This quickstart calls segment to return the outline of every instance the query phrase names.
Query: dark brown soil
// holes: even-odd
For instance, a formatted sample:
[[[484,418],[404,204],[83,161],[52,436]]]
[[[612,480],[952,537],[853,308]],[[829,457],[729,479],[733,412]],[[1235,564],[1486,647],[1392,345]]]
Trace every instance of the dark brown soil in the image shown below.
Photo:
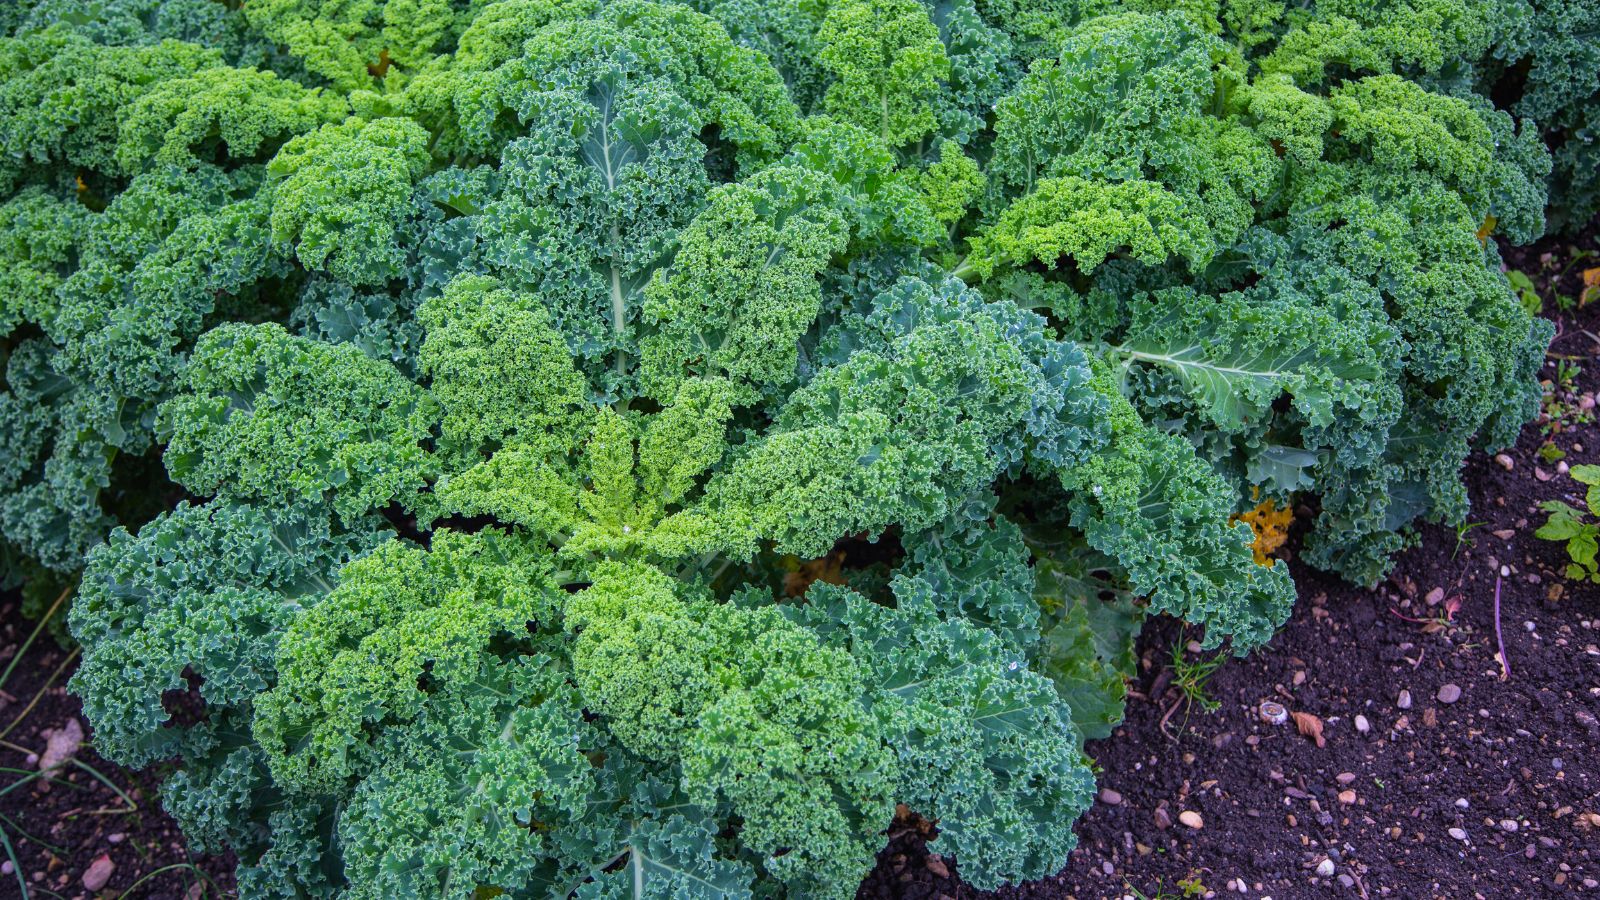
[[[1600,462],[1600,426],[1567,421],[1528,427],[1506,461],[1478,456],[1465,469],[1472,500],[1471,530],[1424,527],[1420,546],[1402,555],[1392,576],[1370,592],[1290,562],[1302,597],[1293,617],[1268,647],[1246,659],[1228,661],[1203,684],[1216,712],[1183,702],[1170,664],[1172,648],[1188,643],[1173,622],[1152,623],[1141,638],[1142,663],[1123,727],[1086,748],[1103,770],[1101,799],[1079,823],[1080,846],[1061,875],[990,896],[1023,900],[1213,897],[1485,898],[1600,896],[1600,587],[1564,580],[1565,548],[1533,536],[1546,517],[1536,506],[1549,498],[1580,502],[1576,484],[1537,452],[1548,439],[1565,452],[1567,464]],[[857,900],[982,897],[959,880],[959,861],[930,856],[924,828],[898,827]],[[1556,392],[1567,411],[1600,386],[1600,303],[1565,312],[1546,306],[1561,328],[1543,377],[1554,380],[1559,355],[1584,368],[1569,390]],[[1264,700],[1316,718],[1323,741],[1260,718]],[[1566,249],[1518,252],[1510,261],[1549,283],[1558,268],[1541,266],[1540,256],[1564,264]],[[1574,296],[1581,288],[1580,263],[1555,286]],[[1510,669],[1504,673],[1497,657],[1497,623]],[[1185,811],[1201,815],[1199,829],[1178,822]],[[1593,229],[1579,243],[1595,246]]]
[[[194,900],[221,896],[233,886],[231,858],[192,859],[177,827],[160,808],[156,777],[151,773],[131,773],[100,758],[87,739],[72,762],[59,769],[50,781],[37,776],[37,760],[30,757],[46,748],[49,732],[75,721],[87,732],[78,700],[63,687],[76,662],[47,636],[42,636],[28,650],[0,691],[0,729],[10,729],[0,742],[0,860],[0,898],[105,898]],[[34,625],[21,617],[14,594],[0,602],[0,670],[9,664]],[[96,894],[84,889],[83,876],[102,854],[114,865],[106,885]],[[14,870],[19,861],[26,894]]]

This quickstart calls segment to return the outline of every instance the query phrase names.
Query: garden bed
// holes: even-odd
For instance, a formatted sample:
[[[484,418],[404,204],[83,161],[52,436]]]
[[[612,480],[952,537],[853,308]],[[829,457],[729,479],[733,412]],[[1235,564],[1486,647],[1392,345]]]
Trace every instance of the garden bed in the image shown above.
[[[1147,627],[1126,721],[1110,739],[1088,745],[1103,774],[1101,799],[1078,825],[1081,846],[1060,876],[1000,894],[1032,898],[1213,895],[1287,898],[1325,895],[1330,889],[1361,897],[1538,897],[1565,891],[1600,893],[1600,723],[1600,591],[1562,580],[1563,548],[1535,538],[1541,501],[1575,495],[1574,483],[1538,453],[1547,435],[1532,425],[1505,458],[1474,458],[1466,471],[1474,506],[1467,532],[1431,526],[1376,591],[1361,590],[1293,563],[1301,598],[1292,620],[1264,651],[1223,664],[1203,680],[1192,652],[1175,668],[1171,651],[1189,640],[1171,621]],[[177,829],[159,809],[152,776],[128,773],[100,759],[87,744],[50,785],[37,777],[0,795],[5,835],[34,896],[200,897],[225,893],[232,883],[229,857],[192,859]],[[0,745],[0,762],[13,786],[54,731],[81,720],[77,701],[62,688],[75,660],[47,639],[29,648],[0,696],[0,723],[15,723]],[[899,823],[861,897],[958,898],[978,896],[960,881],[957,862],[928,854],[930,827],[913,819]],[[1565,315],[1553,353],[1595,359],[1600,304]],[[1600,429],[1586,423],[1553,436],[1569,462],[1597,459]],[[29,631],[12,596],[3,608],[3,646],[14,649]],[[1568,399],[1600,389],[1600,366],[1583,364]],[[1313,718],[1274,725],[1261,718],[1264,701]],[[104,856],[110,872],[96,893],[84,887],[84,876]],[[21,895],[9,865],[0,881],[0,898]],[[1510,668],[1504,673],[1496,656],[1500,637]],[[1513,261],[1533,268],[1537,254],[1522,254]]]

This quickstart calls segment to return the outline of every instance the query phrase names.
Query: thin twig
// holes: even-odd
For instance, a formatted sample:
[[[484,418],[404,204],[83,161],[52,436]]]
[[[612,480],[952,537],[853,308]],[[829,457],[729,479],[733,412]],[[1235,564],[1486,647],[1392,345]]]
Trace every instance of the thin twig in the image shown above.
[[[1158,726],[1159,730],[1170,740],[1177,740],[1167,729],[1168,722],[1179,706],[1184,703],[1185,698],[1180,696],[1166,711],[1159,721]]]
[[[1506,654],[1501,625],[1501,596],[1502,576],[1497,575],[1494,598],[1494,607],[1495,629],[1498,647],[1498,656],[1502,669],[1501,681],[1505,681],[1509,679],[1511,672],[1508,659]]]

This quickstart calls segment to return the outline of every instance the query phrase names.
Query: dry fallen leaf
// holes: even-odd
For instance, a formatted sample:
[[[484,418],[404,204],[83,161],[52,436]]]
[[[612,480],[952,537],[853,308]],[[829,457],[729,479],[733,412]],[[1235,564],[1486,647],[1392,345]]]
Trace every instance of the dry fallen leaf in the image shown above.
[[[1318,748],[1324,747],[1326,742],[1323,736],[1323,724],[1321,719],[1313,714],[1297,711],[1292,713],[1297,728],[1300,734],[1311,737]]]
[[[845,583],[843,572],[845,553],[841,551],[834,551],[821,558],[802,561],[795,559],[785,560],[787,564],[795,567],[784,574],[784,594],[789,597],[803,597],[813,582],[821,581],[828,584],[841,585]]]

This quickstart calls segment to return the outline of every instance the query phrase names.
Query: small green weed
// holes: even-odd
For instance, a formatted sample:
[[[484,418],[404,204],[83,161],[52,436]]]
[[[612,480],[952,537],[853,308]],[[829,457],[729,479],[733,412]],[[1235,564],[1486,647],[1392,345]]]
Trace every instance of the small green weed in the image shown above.
[[[1597,551],[1600,547],[1600,465],[1580,465],[1571,467],[1570,474],[1575,481],[1587,486],[1584,499],[1585,510],[1559,500],[1545,501],[1540,507],[1550,514],[1547,522],[1535,532],[1535,536],[1545,540],[1565,542],[1569,561],[1564,576],[1570,580],[1600,583],[1600,565],[1597,561]]]

